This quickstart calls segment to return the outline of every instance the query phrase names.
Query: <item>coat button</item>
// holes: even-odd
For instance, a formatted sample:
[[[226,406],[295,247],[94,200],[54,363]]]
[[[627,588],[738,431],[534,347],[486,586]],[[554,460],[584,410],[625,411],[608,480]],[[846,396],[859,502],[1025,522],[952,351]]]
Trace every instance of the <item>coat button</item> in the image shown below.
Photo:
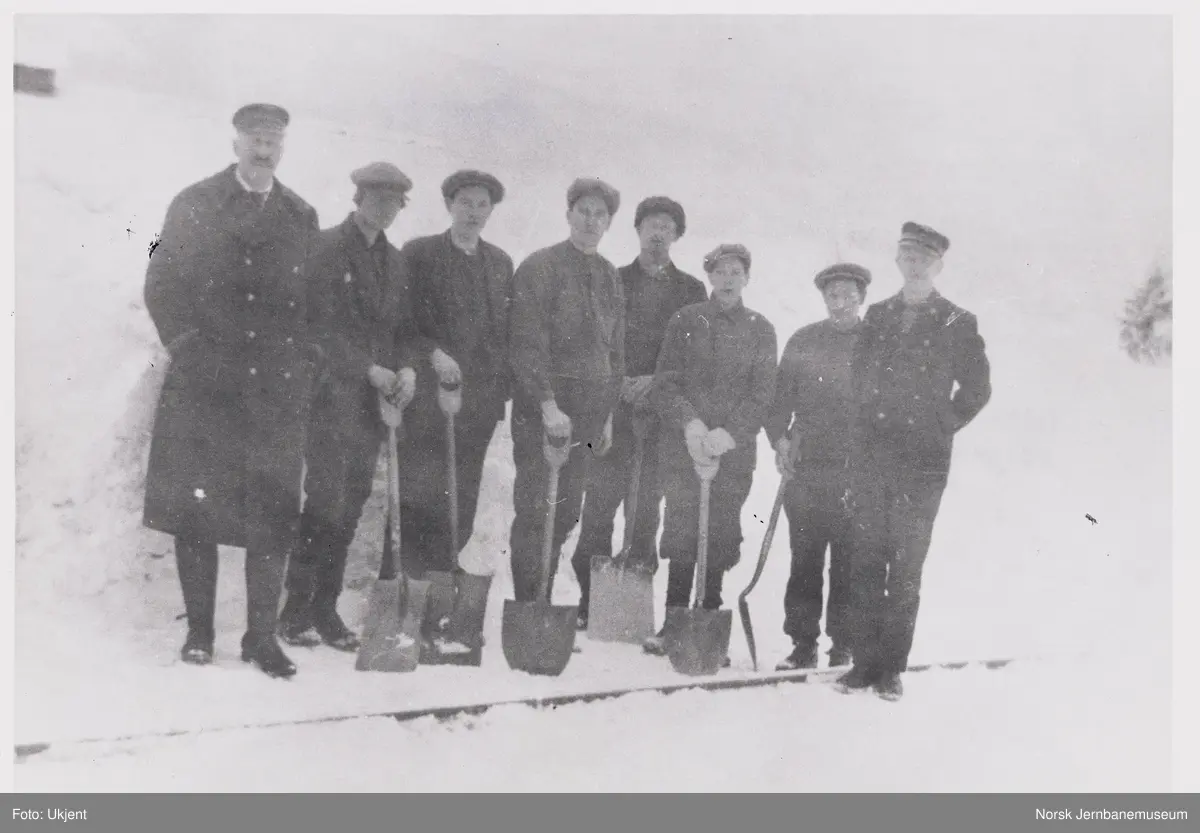
[[[257,374],[257,372],[256,368],[252,367],[249,370],[249,374],[253,376]]]
[[[252,261],[251,258],[246,257],[244,261],[246,265],[252,265]]]
[[[253,331],[248,331],[247,335],[249,339],[253,340],[256,336],[256,333]]]
[[[286,340],[287,345],[288,344],[292,344],[294,340],[292,337],[288,337]]]
[[[294,274],[299,273],[300,269],[300,267],[298,266],[294,266],[292,270]]]
[[[255,301],[255,296],[253,293],[249,293],[248,295],[247,293],[247,300],[251,302]]]
[[[352,282],[352,276],[350,272],[346,272],[344,275],[344,283],[348,283]]]
[[[290,301],[289,303],[289,307],[294,308],[295,306],[295,301]]]
[[[882,420],[886,418],[886,414],[882,412],[880,412],[877,416],[878,419]]]
[[[283,375],[285,379],[290,379],[292,375],[290,372],[284,372],[284,374]]]

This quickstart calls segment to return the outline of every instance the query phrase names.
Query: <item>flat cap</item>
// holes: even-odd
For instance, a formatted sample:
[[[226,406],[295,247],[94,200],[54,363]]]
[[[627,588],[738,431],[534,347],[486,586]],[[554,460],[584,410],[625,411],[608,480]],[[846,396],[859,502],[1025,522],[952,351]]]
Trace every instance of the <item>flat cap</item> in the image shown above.
[[[682,237],[686,229],[686,217],[683,207],[677,202],[665,196],[652,196],[643,200],[637,207],[635,214],[634,225],[635,229],[639,228],[643,220],[648,216],[656,214],[665,214],[671,217],[676,225],[677,237]]]
[[[410,190],[413,186],[412,181],[396,166],[386,162],[373,162],[352,172],[350,178],[357,187],[365,189],[396,191],[402,194]]]
[[[902,226],[900,243],[909,243],[920,246],[932,252],[940,258],[948,249],[950,245],[949,239],[930,227],[909,221]]]
[[[822,270],[815,276],[814,283],[819,290],[823,291],[829,283],[839,280],[851,280],[858,284],[860,291],[865,295],[866,289],[871,281],[871,274],[869,270],[862,266],[852,263],[837,263]]]
[[[597,178],[577,178],[567,190],[567,201],[568,211],[582,197],[592,195],[598,196],[605,202],[610,215],[615,215],[620,205],[620,193],[610,185]]]
[[[705,271],[711,273],[716,268],[717,264],[722,258],[731,256],[736,257],[743,262],[745,270],[749,272],[751,265],[751,255],[749,251],[744,245],[735,243],[722,243],[705,256],[703,263]]]
[[[465,187],[478,186],[485,188],[489,193],[493,205],[500,203],[505,195],[505,189],[499,180],[492,175],[485,172],[473,170],[459,170],[446,178],[443,182],[441,188],[445,200],[452,200],[457,192]]]
[[[265,103],[253,103],[242,106],[233,114],[232,123],[239,131],[270,130],[282,132],[290,122],[290,116],[284,108],[276,105]]]

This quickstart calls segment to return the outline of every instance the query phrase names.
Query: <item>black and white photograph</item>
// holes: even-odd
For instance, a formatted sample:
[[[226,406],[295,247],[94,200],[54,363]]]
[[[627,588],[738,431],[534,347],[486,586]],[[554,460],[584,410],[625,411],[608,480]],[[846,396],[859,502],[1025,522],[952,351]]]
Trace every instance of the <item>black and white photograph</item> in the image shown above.
[[[12,718],[17,793],[1159,793],[1175,789],[1173,700],[1194,685],[1172,663],[1196,636],[1176,629],[1173,341],[1175,50],[1184,48],[1170,14],[703,13],[474,14],[366,12],[329,3],[314,13],[15,13],[13,95],[15,540]]]

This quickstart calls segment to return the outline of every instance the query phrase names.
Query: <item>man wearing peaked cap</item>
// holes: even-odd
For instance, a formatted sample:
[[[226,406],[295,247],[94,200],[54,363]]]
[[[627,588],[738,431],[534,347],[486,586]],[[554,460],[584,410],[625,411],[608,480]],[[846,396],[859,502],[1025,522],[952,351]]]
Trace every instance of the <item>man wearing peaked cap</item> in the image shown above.
[[[572,561],[581,591],[578,623],[581,628],[588,628],[593,558],[601,565],[613,555],[612,541],[616,514],[628,494],[640,431],[642,454],[637,505],[630,548],[623,565],[652,574],[658,568],[657,543],[662,490],[658,473],[659,423],[646,401],[667,325],[677,309],[705,300],[707,294],[701,281],[677,268],[670,258],[670,248],[686,229],[686,219],[682,205],[666,196],[650,196],[637,205],[634,223],[641,249],[634,261],[618,270],[625,299],[625,374],[619,403],[613,417],[613,445],[608,455],[593,460],[583,507],[580,535]]]
[[[515,379],[511,425],[516,476],[514,484],[514,518],[509,538],[515,597],[520,602],[535,600],[538,592],[548,467],[544,459],[543,435],[558,441],[570,437],[571,455],[559,474],[559,497],[552,534],[553,553],[550,574],[554,574],[563,542],[578,521],[585,480],[592,456],[607,454],[612,440],[612,413],[618,403],[625,374],[625,310],[623,289],[615,267],[597,249],[620,202],[616,190],[598,180],[578,180],[568,188],[568,239],[530,254],[514,273],[510,336],[510,360]]]
[[[459,558],[472,536],[487,450],[511,393],[511,374],[508,362],[508,326],[514,264],[507,253],[481,237],[495,206],[505,195],[499,179],[484,172],[465,170],[451,174],[441,185],[450,227],[441,233],[409,240],[400,251],[400,259],[410,282],[417,331],[430,345],[417,364],[417,398],[405,414],[405,430],[399,444],[400,458],[405,461],[406,477],[401,490],[401,556],[405,574],[430,581],[424,626],[423,661],[439,662],[444,658],[477,665],[483,637],[475,623],[483,623],[490,580],[487,570],[460,565]],[[455,451],[454,468],[458,519],[457,540],[451,527],[448,506],[447,416],[441,406],[452,409],[454,385],[458,385],[461,407],[455,418]]]
[[[981,412],[991,397],[990,366],[975,315],[947,300],[933,288],[950,243],[946,236],[925,225],[907,221],[902,227],[895,260],[905,283],[899,293],[868,308],[854,356],[853,373],[856,406],[847,498],[852,515],[853,587],[850,622],[853,667],[838,683],[844,692],[873,686],[882,698],[895,701],[904,694],[900,676],[905,670],[915,631],[923,567],[948,474],[955,436]]]
[[[201,665],[212,663],[219,544],[246,548],[247,629],[242,640],[242,658],[274,677],[290,677],[297,670],[275,640],[276,614],[287,558],[295,543],[309,402],[320,351],[307,308],[307,266],[318,240],[317,212],[275,177],[288,113],[275,105],[252,104],[234,113],[236,163],[178,193],[168,209],[162,233],[149,261],[144,292],[148,312],[171,358],[155,418],[145,490],[144,525],[175,536],[175,551],[189,631],[180,656],[185,663]]]
[[[773,401],[777,358],[775,329],[765,317],[745,306],[741,297],[749,278],[750,252],[739,244],[723,244],[708,255],[704,264],[714,291],[709,300],[683,307],[672,317],[665,334],[649,399],[662,423],[660,436],[665,505],[660,557],[669,561],[666,605],[669,610],[688,606],[694,583],[705,610],[721,608],[724,574],[739,562],[742,541],[741,512],[750,491],[756,463],[756,441]],[[719,464],[719,468],[711,483],[707,574],[694,579],[701,489],[698,473]],[[646,653],[663,654],[675,618],[668,617],[659,633],[642,644]]]
[[[789,480],[783,505],[789,522],[792,563],[784,600],[784,632],[793,640],[793,652],[777,666],[777,671],[817,667],[821,617],[826,614],[826,632],[833,644],[828,656],[830,668],[848,664],[850,639],[847,625],[850,597],[850,524],[841,501],[847,486],[846,470],[853,405],[851,366],[854,349],[861,331],[859,312],[872,274],[859,264],[837,263],[818,272],[814,280],[827,309],[827,318],[798,329],[786,343],[777,376],[775,400],[765,429],[776,451],[776,466]],[[827,611],[824,599],[823,575],[827,548],[829,552],[830,578]]]
[[[300,521],[300,542],[290,561],[287,576],[287,598],[280,620],[280,636],[286,643],[307,648],[322,643],[350,653],[359,647],[358,637],[345,625],[337,610],[347,556],[363,507],[370,494],[381,441],[386,434],[386,421],[415,394],[415,365],[423,349],[413,318],[407,284],[398,252],[385,234],[406,202],[412,181],[392,163],[376,162],[351,172],[355,208],[341,224],[322,231],[309,278],[313,322],[328,358],[327,375],[316,390],[307,440],[306,499]],[[384,573],[394,572],[394,556],[385,544]]]
[[[506,192],[501,182],[494,176],[485,172],[474,170],[460,170],[450,175],[443,181],[441,189],[444,200],[448,203],[452,203],[458,192],[464,188],[479,187],[487,191],[491,207],[499,204],[504,198]]]
[[[567,194],[567,202],[568,210],[574,207],[575,203],[584,196],[594,195],[599,197],[606,205],[610,221],[620,208],[620,195],[619,191],[604,181],[597,178],[578,178],[569,186]]]

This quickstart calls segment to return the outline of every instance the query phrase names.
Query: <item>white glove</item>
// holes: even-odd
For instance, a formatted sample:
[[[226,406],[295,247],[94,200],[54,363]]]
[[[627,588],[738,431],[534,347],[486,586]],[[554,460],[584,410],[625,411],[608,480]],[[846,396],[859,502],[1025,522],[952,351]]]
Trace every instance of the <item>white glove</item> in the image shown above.
[[[703,449],[710,457],[719,457],[725,453],[732,450],[736,447],[736,443],[726,429],[722,428],[717,428],[709,431],[703,443]]]
[[[439,348],[435,348],[431,355],[431,364],[441,383],[451,384],[461,382],[461,370],[458,363],[454,359]]]
[[[560,438],[569,436],[572,424],[570,418],[559,409],[555,400],[547,400],[541,404],[544,429],[551,437]]]
[[[704,449],[704,443],[708,433],[708,429],[700,419],[694,419],[685,426],[684,435],[688,451],[695,462],[707,462],[711,457]]]
[[[394,394],[393,398],[405,403],[409,402],[414,398],[416,389],[416,374],[414,369],[410,367],[402,367],[396,375],[397,382],[394,388]]]

